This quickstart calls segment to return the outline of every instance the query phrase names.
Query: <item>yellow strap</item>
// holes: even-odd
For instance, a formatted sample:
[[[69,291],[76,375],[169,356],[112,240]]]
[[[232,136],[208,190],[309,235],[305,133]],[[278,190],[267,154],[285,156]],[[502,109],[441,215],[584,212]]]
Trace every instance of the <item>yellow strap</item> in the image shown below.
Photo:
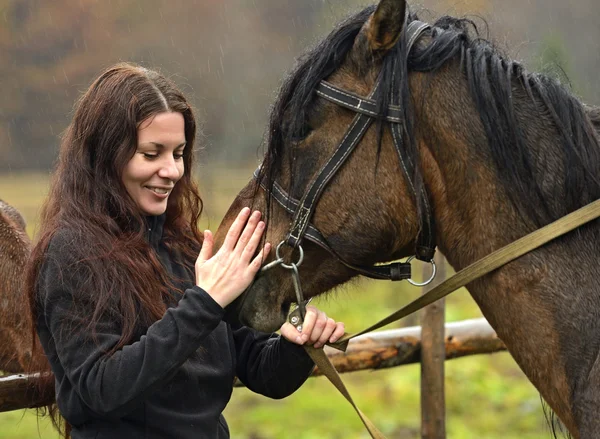
[[[428,292],[384,319],[362,331],[351,335],[346,335],[336,342],[331,344],[332,347],[345,351],[349,340],[360,335],[367,333],[403,318],[444,297],[456,290],[518,258],[523,255],[547,243],[552,240],[573,230],[584,224],[600,217],[600,199],[571,213],[548,225],[537,230],[486,256],[460,271]]]
[[[305,350],[315,363],[319,369],[331,382],[352,406],[358,415],[373,439],[387,439],[358,407],[357,407],[348,391],[337,372],[322,348],[316,349],[311,346],[304,346]]]

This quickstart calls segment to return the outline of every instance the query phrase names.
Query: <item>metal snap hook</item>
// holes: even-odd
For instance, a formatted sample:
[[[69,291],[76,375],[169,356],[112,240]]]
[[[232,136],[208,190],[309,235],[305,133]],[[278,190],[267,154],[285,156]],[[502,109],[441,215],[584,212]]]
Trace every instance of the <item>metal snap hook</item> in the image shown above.
[[[304,317],[306,313],[306,308],[313,298],[310,298],[307,300],[296,304],[296,306],[290,313],[288,317],[288,321],[300,332],[302,331],[302,326],[304,321]]]
[[[420,283],[414,281],[410,278],[406,279],[410,284],[414,286],[421,287],[425,286],[431,283],[435,277],[437,272],[437,268],[434,260],[432,258],[432,260],[428,262],[431,264],[432,268],[432,273],[430,277],[427,281]],[[416,256],[412,256],[407,259],[406,263],[410,263],[415,257]]]
[[[275,259],[275,260],[262,267],[260,271],[263,272],[265,272],[274,267],[282,264],[283,263],[283,259]]]

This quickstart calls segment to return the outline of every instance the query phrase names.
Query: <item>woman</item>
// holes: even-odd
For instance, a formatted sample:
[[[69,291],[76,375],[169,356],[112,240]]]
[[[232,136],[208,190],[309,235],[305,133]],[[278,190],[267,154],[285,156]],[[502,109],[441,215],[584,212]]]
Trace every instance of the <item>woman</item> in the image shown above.
[[[58,165],[41,218],[41,230],[28,267],[27,284],[32,317],[55,379],[56,402],[73,438],[228,438],[229,432],[221,412],[229,400],[236,375],[251,390],[275,398],[285,397],[300,387],[315,366],[299,344],[308,343],[318,347],[341,336],[344,325],[327,318],[325,314],[311,307],[301,335],[288,323],[281,328],[281,336],[261,334],[247,327],[235,327],[223,321],[224,310],[251,282],[272,247],[268,244],[258,252],[264,226],[259,212],[241,211],[218,252],[213,256],[213,235],[207,230],[202,237],[196,226],[203,206],[191,174],[196,126],[191,108],[176,86],[158,73],[131,64],[120,64],[105,71],[82,96],[62,141]]]

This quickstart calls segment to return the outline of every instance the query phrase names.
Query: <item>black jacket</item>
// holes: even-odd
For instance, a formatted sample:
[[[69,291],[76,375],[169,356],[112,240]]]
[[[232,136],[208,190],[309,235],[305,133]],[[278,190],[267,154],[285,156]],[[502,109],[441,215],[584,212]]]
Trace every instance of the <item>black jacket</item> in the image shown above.
[[[120,339],[119,324],[106,316],[96,328],[95,338],[84,328],[91,315],[85,297],[94,294],[90,287],[81,289],[82,278],[67,231],[61,231],[52,239],[39,277],[38,288],[39,314],[37,329],[42,344],[56,378],[56,400],[61,413],[72,426],[72,439],[87,438],[179,438],[229,438],[229,431],[222,412],[231,397],[235,375],[251,390],[273,398],[282,398],[294,392],[309,376],[314,365],[303,349],[279,336],[260,333],[247,327],[233,328],[223,320],[224,311],[206,292],[194,285],[194,280],[165,247],[161,241],[164,217],[153,217],[148,239],[169,272],[188,281],[188,288],[177,304],[171,306],[160,320],[139,331],[139,338],[109,356],[105,355]]]

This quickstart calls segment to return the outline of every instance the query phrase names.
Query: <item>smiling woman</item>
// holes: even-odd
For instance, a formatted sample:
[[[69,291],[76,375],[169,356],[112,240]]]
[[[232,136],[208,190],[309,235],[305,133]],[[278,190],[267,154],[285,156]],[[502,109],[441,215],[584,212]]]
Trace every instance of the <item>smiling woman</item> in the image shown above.
[[[40,233],[27,269],[27,290],[32,318],[45,354],[36,351],[32,368],[35,372],[52,369],[58,409],[68,424],[63,435],[75,438],[228,438],[230,433],[222,413],[231,396],[236,375],[251,390],[278,399],[293,393],[308,377],[314,365],[299,344],[321,345],[339,338],[345,327],[311,307],[302,335],[288,323],[281,328],[282,337],[226,322],[224,308],[243,292],[255,276],[270,245],[258,248],[264,228],[260,212],[241,209],[221,248],[213,255],[213,235],[207,230],[202,236],[197,227],[203,203],[191,175],[196,125],[192,109],[178,88],[161,74],[134,65],[121,64],[104,71],[77,103],[74,117],[62,141],[58,165],[40,219]],[[53,383],[43,382],[41,392],[54,392]],[[59,415],[52,406],[55,422],[60,423]]]

